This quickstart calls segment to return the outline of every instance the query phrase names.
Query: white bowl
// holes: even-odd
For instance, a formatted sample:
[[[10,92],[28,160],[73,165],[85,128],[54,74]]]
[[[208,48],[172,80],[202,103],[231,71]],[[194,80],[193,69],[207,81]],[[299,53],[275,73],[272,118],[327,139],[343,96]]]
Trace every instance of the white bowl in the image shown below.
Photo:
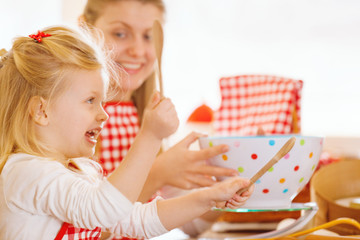
[[[218,166],[236,169],[241,177],[250,178],[269,161],[292,136],[296,136],[296,141],[294,147],[255,183],[255,188],[253,194],[242,208],[257,209],[265,209],[290,208],[291,202],[295,197],[309,181],[318,164],[323,144],[323,138],[297,135],[272,135],[274,136],[224,137],[205,137],[199,139],[200,148],[204,148],[222,144],[227,144],[231,149],[226,153],[209,159],[210,164]]]

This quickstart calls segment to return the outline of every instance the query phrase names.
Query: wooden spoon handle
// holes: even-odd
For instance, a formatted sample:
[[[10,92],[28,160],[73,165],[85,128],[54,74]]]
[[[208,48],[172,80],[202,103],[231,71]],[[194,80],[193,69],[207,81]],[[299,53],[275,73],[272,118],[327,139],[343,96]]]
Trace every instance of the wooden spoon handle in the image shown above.
[[[155,20],[153,24],[153,29],[152,27],[153,35],[153,39],[156,53],[158,69],[158,78],[160,93],[161,97],[165,96],[164,95],[163,92],[163,83],[162,78],[161,61],[162,57],[163,41],[163,31],[161,23],[157,20]]]
[[[250,182],[250,186],[246,188],[244,188],[238,191],[237,194],[240,195],[244,192],[248,190],[251,185],[253,184],[262,176],[276,163],[288,153],[293,147],[295,143],[296,139],[295,137],[291,137],[282,147],[275,155],[272,159],[265,164],[256,174],[251,177]]]

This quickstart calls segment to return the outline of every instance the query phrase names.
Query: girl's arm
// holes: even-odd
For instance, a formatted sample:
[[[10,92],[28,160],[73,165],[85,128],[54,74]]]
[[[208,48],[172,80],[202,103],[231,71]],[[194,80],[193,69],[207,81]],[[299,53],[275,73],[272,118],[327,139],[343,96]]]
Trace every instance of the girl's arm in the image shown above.
[[[237,208],[244,204],[253,191],[253,186],[247,191],[240,196],[236,194],[238,190],[248,186],[250,184],[249,180],[237,177],[233,177],[220,182],[209,188],[203,188],[197,191],[194,191],[186,195],[157,202],[158,208],[158,213],[160,220],[166,229],[170,230],[183,225],[189,221],[204,214],[213,207],[224,207],[225,202],[227,201],[231,204],[226,205],[230,208]]]
[[[112,183],[117,189],[127,197],[130,201],[135,202],[138,198],[142,189],[154,160],[160,148],[162,139],[175,132],[178,126],[179,122],[174,106],[168,98],[161,99],[157,92],[153,97],[151,103],[147,107],[144,114],[144,120],[141,129],[125,158],[116,170],[108,177],[108,181]]]

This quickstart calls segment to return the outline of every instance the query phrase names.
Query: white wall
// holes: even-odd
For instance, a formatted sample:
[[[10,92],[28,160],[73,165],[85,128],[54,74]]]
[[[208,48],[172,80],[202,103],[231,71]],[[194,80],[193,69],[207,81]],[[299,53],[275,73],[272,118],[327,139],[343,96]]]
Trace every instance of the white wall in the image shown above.
[[[163,64],[166,94],[172,96],[182,117],[187,117],[194,108],[204,102],[216,109],[220,103],[218,80],[222,76],[253,73],[272,74],[304,80],[302,107],[302,125],[304,134],[337,135],[360,136],[360,117],[359,110],[360,96],[359,92],[360,78],[360,1],[354,0],[233,0],[184,0],[178,1],[166,0],[168,10]]]
[[[78,18],[82,12],[87,0],[62,0],[63,8],[62,16],[63,18],[63,22],[70,25],[76,26]]]
[[[62,18],[61,16],[62,6],[61,0],[33,0],[29,1],[23,0],[0,0],[0,48],[5,48],[8,50],[11,46],[12,39],[17,36],[26,36],[35,33],[41,28],[61,22]]]
[[[165,93],[173,99],[182,121],[185,121],[194,108],[205,102],[214,109],[219,107],[220,101],[218,81],[221,76],[244,74],[272,74],[295,78],[304,80],[302,107],[302,125],[304,134],[321,135],[360,136],[360,115],[358,111],[360,100],[359,88],[360,84],[360,0],[223,0],[165,0],[167,11],[167,23],[165,27],[165,41],[163,61],[163,71]],[[77,16],[81,13],[85,0],[0,0],[0,27],[1,31],[0,46],[8,48],[14,35],[27,35],[44,26],[60,23],[76,25]]]

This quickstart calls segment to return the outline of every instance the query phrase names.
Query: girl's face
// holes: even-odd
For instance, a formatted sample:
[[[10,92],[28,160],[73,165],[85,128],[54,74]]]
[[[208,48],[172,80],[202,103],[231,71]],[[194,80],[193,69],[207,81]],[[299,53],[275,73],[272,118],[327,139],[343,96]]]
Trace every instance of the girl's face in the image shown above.
[[[46,111],[48,119],[48,123],[45,127],[46,138],[44,139],[51,147],[55,147],[56,151],[62,154],[67,158],[82,157],[88,157],[93,155],[96,143],[104,122],[108,117],[103,108],[102,103],[104,99],[104,84],[100,70],[78,70],[69,72],[65,79],[67,86],[63,93],[52,102]]]
[[[115,62],[121,66],[128,74],[129,78],[125,78],[120,84],[123,91],[128,91],[131,93],[142,85],[145,80],[153,71],[156,58],[155,51],[152,41],[152,26],[155,19],[162,20],[163,13],[155,6],[151,4],[145,4],[135,1],[119,1],[107,5],[104,9],[102,14],[96,21],[94,25],[98,28],[103,31],[105,39],[106,45],[113,50],[114,58]]]

